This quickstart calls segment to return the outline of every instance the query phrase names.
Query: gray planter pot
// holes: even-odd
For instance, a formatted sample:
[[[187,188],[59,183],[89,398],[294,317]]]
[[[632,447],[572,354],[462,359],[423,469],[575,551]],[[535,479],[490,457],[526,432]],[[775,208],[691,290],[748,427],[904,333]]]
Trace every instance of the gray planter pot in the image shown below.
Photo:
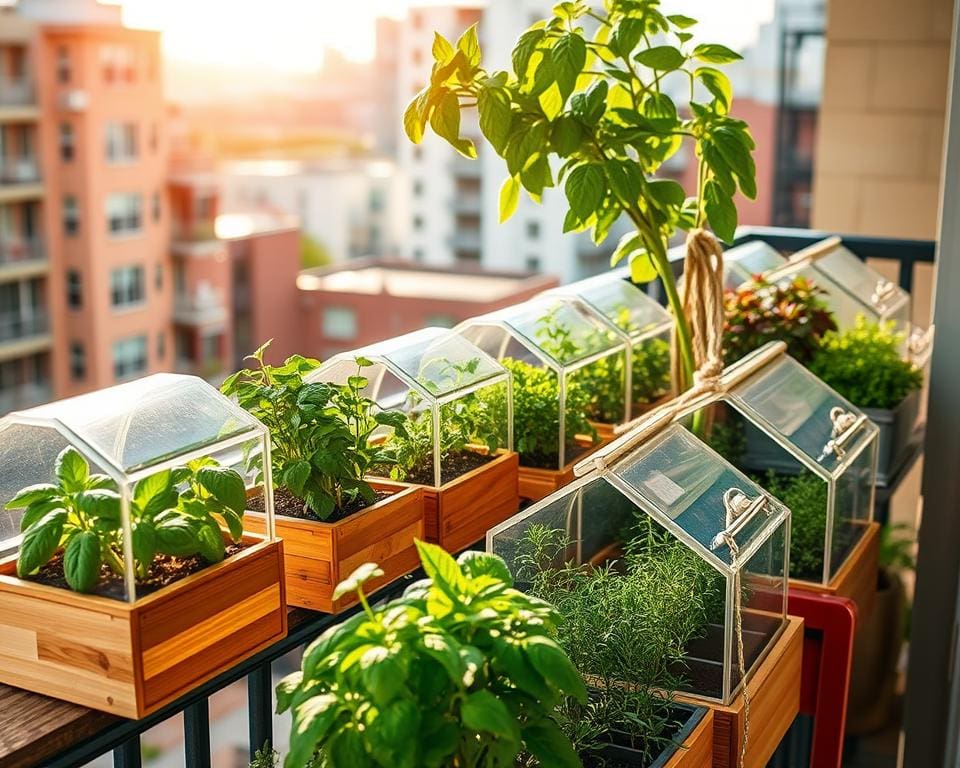
[[[895,409],[882,409],[866,408],[862,411],[879,427],[877,472],[876,483],[881,486],[887,485],[901,467],[909,452],[910,441],[917,423],[920,406],[921,390],[912,391]]]

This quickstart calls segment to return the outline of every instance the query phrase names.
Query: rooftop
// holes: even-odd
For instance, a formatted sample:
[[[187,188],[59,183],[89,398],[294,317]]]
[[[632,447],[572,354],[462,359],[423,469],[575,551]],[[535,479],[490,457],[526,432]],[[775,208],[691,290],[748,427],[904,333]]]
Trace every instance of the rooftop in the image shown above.
[[[250,236],[299,228],[299,220],[296,216],[278,213],[258,212],[256,213],[229,213],[218,215],[215,224],[215,232],[217,239],[224,240],[240,239]]]
[[[489,303],[508,298],[520,290],[541,282],[554,284],[550,278],[525,272],[510,273],[502,272],[463,272],[438,268],[419,267],[387,262],[355,262],[348,267],[320,268],[301,272],[296,285],[301,290],[372,295],[385,294],[397,297],[461,301],[475,303]]]

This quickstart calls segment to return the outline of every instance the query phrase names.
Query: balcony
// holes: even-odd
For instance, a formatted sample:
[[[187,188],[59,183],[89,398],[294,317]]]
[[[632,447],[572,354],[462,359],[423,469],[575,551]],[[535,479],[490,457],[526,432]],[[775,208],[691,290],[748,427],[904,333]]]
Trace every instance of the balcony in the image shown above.
[[[39,238],[12,238],[6,235],[0,242],[0,279],[18,279],[44,273],[47,268],[47,255],[45,245]]]
[[[35,199],[41,197],[43,192],[39,165],[35,157],[6,157],[0,159],[0,202],[9,202],[18,200]]]
[[[457,213],[480,214],[482,209],[482,200],[481,195],[477,192],[462,194],[455,194],[452,203],[453,212]]]
[[[456,231],[450,238],[450,245],[452,249],[462,251],[479,251],[481,247],[481,233],[479,229],[473,229],[465,230],[461,229]]]
[[[49,347],[51,343],[48,314],[45,309],[38,309],[30,312],[20,313],[7,312],[0,315],[0,361],[12,359],[37,352]]]
[[[12,411],[21,410],[35,406],[49,401],[53,398],[52,389],[49,383],[33,383],[16,386],[11,388],[0,389],[0,416]]]
[[[0,76],[0,107],[28,107],[36,105],[35,91],[31,82],[26,77],[12,78]]]
[[[183,325],[208,329],[224,326],[228,318],[228,313],[219,291],[203,286],[192,293],[176,295],[174,303],[174,322]]]

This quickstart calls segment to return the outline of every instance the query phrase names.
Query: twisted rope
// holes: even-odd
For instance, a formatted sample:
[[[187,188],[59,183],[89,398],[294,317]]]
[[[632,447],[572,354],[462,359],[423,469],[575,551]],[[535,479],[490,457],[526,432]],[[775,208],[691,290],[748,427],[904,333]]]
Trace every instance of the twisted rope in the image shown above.
[[[691,387],[682,395],[681,402],[686,402],[704,393],[716,391],[720,386],[720,378],[724,370],[723,353],[724,308],[723,303],[723,259],[722,250],[715,236],[707,230],[698,228],[689,232],[687,237],[684,270],[683,311],[690,329],[695,368]]]
[[[744,704],[744,713],[743,736],[738,766],[744,767],[749,734],[749,707],[750,701],[746,677],[745,658],[742,623],[741,583],[739,565],[739,547],[732,534],[725,531],[721,535],[731,554],[731,566],[734,571],[735,608],[734,613],[734,627],[737,643],[737,661],[739,666],[741,679],[743,682],[742,693]]]

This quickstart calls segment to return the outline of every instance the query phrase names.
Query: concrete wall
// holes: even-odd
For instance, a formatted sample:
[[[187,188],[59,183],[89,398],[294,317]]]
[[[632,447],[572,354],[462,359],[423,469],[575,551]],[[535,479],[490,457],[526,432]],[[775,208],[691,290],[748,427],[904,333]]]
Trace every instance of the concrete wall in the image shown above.
[[[916,0],[906,5],[898,0],[831,0],[828,5],[825,75],[815,167],[812,226],[826,230],[886,236],[933,238],[936,234],[937,215],[950,40],[953,27],[953,0]]]

